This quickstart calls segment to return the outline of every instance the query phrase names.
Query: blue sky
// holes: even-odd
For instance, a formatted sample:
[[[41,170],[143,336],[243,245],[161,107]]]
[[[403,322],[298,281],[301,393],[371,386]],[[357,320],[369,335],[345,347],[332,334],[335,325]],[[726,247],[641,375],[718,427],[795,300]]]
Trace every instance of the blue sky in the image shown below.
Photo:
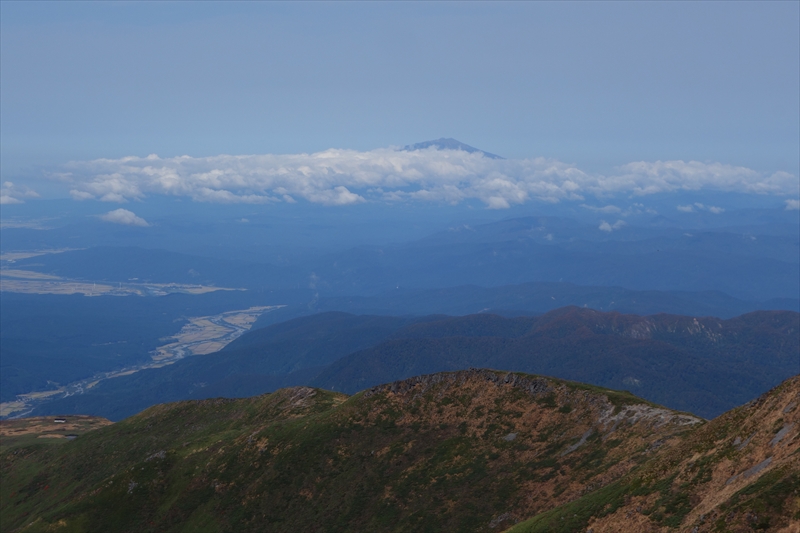
[[[186,155],[198,158],[228,154],[301,154],[336,148],[363,152],[441,137],[452,137],[511,159],[548,158],[579,167],[582,172],[627,175],[616,168],[636,161],[697,161],[752,169],[764,177],[781,172],[800,175],[800,2],[614,3],[243,3],[9,2],[0,3],[0,119],[2,180],[45,192],[49,186],[39,176],[62,172],[70,160],[87,170],[87,160],[156,154],[164,158]]]

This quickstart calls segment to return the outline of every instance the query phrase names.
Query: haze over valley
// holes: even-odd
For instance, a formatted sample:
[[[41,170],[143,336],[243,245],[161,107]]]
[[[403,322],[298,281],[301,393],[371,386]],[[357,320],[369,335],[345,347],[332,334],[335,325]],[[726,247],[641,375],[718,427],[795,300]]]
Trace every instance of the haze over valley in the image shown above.
[[[0,524],[2,531],[234,531],[795,532],[800,524],[800,391],[800,36],[798,3],[261,3],[20,3],[0,2]]]

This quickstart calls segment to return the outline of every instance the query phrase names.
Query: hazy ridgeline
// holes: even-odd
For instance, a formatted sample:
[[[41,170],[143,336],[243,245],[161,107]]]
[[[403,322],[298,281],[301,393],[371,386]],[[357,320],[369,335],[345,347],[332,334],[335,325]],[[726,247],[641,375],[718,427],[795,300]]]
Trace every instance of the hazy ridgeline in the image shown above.
[[[483,366],[548,374],[634,391],[652,400],[709,417],[742,402],[800,370],[786,347],[776,348],[766,333],[749,354],[736,342],[689,347],[684,341],[652,339],[645,349],[623,336],[602,335],[556,342],[503,333],[500,317],[482,335],[455,335],[447,340],[389,340],[389,336],[419,320],[439,322],[434,315],[492,314],[507,317],[534,317],[565,306],[640,315],[667,314],[726,319],[761,310],[800,311],[799,211],[761,207],[715,213],[674,211],[669,216],[640,211],[608,231],[597,224],[604,217],[579,206],[542,207],[536,216],[501,216],[460,206],[425,211],[417,206],[355,206],[351,212],[305,205],[255,210],[222,206],[207,215],[195,206],[161,199],[144,205],[140,212],[151,220],[148,227],[113,226],[86,215],[94,208],[55,203],[62,215],[40,228],[3,227],[3,253],[67,248],[71,250],[3,260],[3,270],[52,276],[55,283],[170,285],[236,288],[245,290],[159,296],[99,296],[2,293],[2,401],[9,402],[19,394],[49,390],[102,373],[140,366],[191,318],[258,306],[284,306],[261,315],[251,332],[215,354],[190,357],[176,364],[100,382],[91,390],[39,405],[35,413],[79,412],[119,419],[155,403],[189,398],[259,394],[287,385],[312,384],[352,393],[368,386],[421,373]],[[3,210],[5,219],[37,221],[41,205],[27,204]],[[683,200],[675,195],[658,199],[664,206]],[[755,327],[753,315],[740,326],[748,331]],[[369,316],[318,314],[333,311]],[[281,323],[305,315],[307,321]]]
[[[339,313],[323,313],[284,322],[245,334],[218,353],[187,358],[172,365],[103,381],[88,392],[43,404],[32,414],[90,413],[118,420],[154,404],[185,399],[253,396],[288,386],[308,385],[351,394],[375,385],[428,373],[484,367],[551,375],[613,389],[627,389],[650,401],[711,418],[743,402],[798,372],[800,314],[790,311],[760,311],[729,320],[662,315],[643,317],[574,308],[559,309],[536,318],[505,318],[492,314],[473,315],[457,318],[438,316],[412,318],[361,316]]]
[[[744,300],[798,299],[800,288],[798,277],[800,221],[797,210],[757,208],[718,213],[684,213],[674,209],[680,198],[670,198],[668,214],[641,213],[625,217],[624,225],[604,231],[598,227],[607,217],[574,206],[514,208],[519,216],[455,207],[423,210],[418,206],[352,206],[337,212],[317,206],[298,206],[294,212],[281,205],[253,213],[240,208],[236,217],[229,206],[210,213],[180,205],[173,213],[173,205],[163,200],[146,209],[166,211],[148,227],[112,227],[73,209],[43,229],[3,228],[3,251],[70,247],[89,249],[20,260],[14,266],[77,279],[124,281],[134,278],[163,283],[200,283],[252,288],[287,289],[312,289],[324,296],[380,295],[392,289],[440,288],[467,285],[493,287],[530,282],[562,282],[592,286],[614,286],[637,290],[696,291],[716,290]],[[10,218],[27,206],[4,206],[4,216]]]

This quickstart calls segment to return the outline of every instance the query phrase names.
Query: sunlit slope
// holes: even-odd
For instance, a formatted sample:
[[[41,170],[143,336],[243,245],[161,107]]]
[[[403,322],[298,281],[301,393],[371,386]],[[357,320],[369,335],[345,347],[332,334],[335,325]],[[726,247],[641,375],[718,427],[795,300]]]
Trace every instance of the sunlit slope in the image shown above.
[[[631,395],[548,378],[485,370],[471,370],[424,376],[377,387],[352,397],[305,387],[285,389],[269,395],[239,400],[206,400],[156,406],[140,414],[57,447],[27,447],[2,457],[2,523],[10,531],[484,531],[505,527],[615,481],[681,435],[703,424],[700,419],[653,405]]]
[[[788,380],[760,398],[720,416],[671,446],[665,446],[656,456],[630,475],[570,503],[539,515],[513,528],[510,532],[566,532],[591,530],[596,533],[613,532],[663,532],[673,530],[699,532],[732,531],[766,531],[793,533],[800,530],[800,376]]]

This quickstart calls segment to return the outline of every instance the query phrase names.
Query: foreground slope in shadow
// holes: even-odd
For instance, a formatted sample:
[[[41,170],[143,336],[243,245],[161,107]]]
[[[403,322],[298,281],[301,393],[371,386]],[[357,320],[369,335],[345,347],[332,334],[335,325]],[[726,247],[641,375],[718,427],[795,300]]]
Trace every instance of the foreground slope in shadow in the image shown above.
[[[367,389],[353,396],[306,387],[286,388],[271,394],[239,400],[214,399],[158,405],[130,418],[56,445],[23,443],[0,455],[0,518],[4,531],[503,531],[592,532],[743,531],[795,532],[800,519],[800,377],[793,377],[768,393],[709,422],[652,404],[627,393],[533,375],[473,369],[420,376]]]
[[[490,531],[509,526],[520,520],[574,500],[588,492],[613,483],[694,428],[705,424],[701,419],[654,405],[629,394],[555,379],[487,370],[471,370],[422,376],[369,389],[352,397],[308,387],[285,388],[272,394],[240,400],[215,399],[159,405],[123,421],[57,446],[23,446],[2,455],[2,524],[5,531]]]

